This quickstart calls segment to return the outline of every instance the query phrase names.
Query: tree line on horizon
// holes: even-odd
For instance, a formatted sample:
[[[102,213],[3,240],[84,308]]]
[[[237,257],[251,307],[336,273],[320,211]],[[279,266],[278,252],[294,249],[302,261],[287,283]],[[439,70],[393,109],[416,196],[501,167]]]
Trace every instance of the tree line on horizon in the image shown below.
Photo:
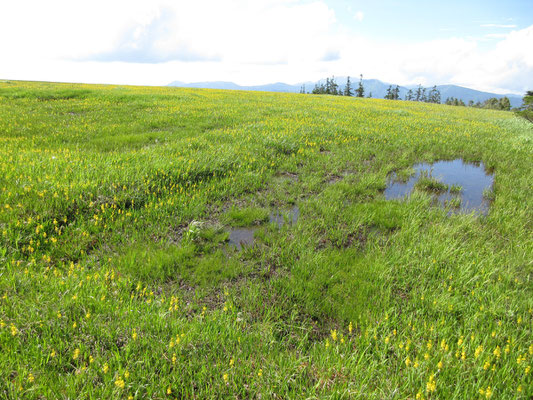
[[[346,85],[342,89],[336,82],[334,76],[327,78],[325,83],[316,83],[311,92],[306,92],[305,84],[300,88],[300,93],[305,94],[323,94],[345,96],[365,97],[365,90],[363,82],[363,76],[361,73],[358,86],[354,91],[350,76],[347,77]],[[441,94],[436,85],[431,88],[426,88],[419,84],[415,90],[409,89],[404,98],[400,98],[400,89],[399,85],[389,85],[384,99],[393,100],[399,100],[423,102],[441,104]],[[510,101],[508,97],[487,99],[483,102],[475,102],[471,100],[466,104],[463,100],[452,97],[448,97],[443,104],[447,105],[462,106],[509,111],[511,107]],[[367,98],[372,98],[372,92],[368,92]]]
[[[471,99],[466,105],[463,100],[452,97],[446,99],[445,104],[447,105],[460,106],[490,109],[507,111],[511,111],[511,105],[510,101],[508,97],[503,97],[499,99],[494,97],[488,99],[483,102],[475,102]]]
[[[365,92],[363,82],[363,76],[361,73],[359,83],[357,89],[354,90],[350,77],[348,75],[346,84],[342,90],[336,82],[334,76],[327,78],[325,83],[316,83],[313,89],[310,93],[313,94],[324,94],[333,95],[348,96],[352,97],[353,96],[363,98]],[[301,88],[300,93],[304,93],[310,94],[306,91],[304,83]]]

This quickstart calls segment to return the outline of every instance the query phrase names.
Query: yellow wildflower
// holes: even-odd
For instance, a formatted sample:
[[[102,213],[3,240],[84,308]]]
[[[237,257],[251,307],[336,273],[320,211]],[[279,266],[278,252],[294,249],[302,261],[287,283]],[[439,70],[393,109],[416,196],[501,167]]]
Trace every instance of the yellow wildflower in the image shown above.
[[[483,347],[484,346],[480,345],[475,349],[475,353],[474,355],[476,359],[477,359],[482,352],[483,352]]]
[[[431,375],[426,385],[426,388],[429,393],[434,392],[436,389],[436,384],[435,380],[434,375]]]

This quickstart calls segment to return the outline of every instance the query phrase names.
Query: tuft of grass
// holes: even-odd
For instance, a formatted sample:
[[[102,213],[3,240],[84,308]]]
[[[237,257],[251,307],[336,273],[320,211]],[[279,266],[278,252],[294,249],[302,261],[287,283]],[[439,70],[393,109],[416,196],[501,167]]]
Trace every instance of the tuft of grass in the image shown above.
[[[493,189],[492,188],[488,188],[483,191],[483,198],[490,201],[494,201],[495,197],[495,194]]]
[[[461,204],[461,198],[459,197],[455,197],[450,199],[445,202],[445,205],[455,209],[460,208]]]
[[[264,208],[255,207],[251,207],[241,208],[233,207],[222,216],[222,221],[229,225],[238,227],[242,227],[261,224],[262,223],[268,221],[270,213],[268,209]]]
[[[419,177],[414,186],[416,189],[424,191],[433,192],[443,192],[448,190],[448,186],[432,176],[430,173],[426,173],[422,172]]]
[[[453,184],[455,185],[451,185],[449,191],[450,189],[450,193],[455,194],[461,193],[463,189],[460,185]]]

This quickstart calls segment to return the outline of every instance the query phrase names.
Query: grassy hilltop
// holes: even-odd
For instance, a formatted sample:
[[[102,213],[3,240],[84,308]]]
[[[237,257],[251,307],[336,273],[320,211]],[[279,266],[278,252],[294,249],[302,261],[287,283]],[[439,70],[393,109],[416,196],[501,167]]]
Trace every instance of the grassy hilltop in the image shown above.
[[[407,102],[276,93],[38,83],[2,81],[0,93],[0,398],[155,398],[363,398],[368,399],[529,398],[533,397],[533,197],[533,125],[504,112]],[[390,173],[408,176],[416,162],[459,159],[483,163],[495,176],[489,215],[453,214],[432,204],[432,194],[417,189],[406,201],[386,200],[383,194]],[[239,251],[228,245],[229,232],[236,227],[254,227],[255,242]],[[268,222],[273,211],[285,216],[285,223]],[[290,210],[299,207],[298,222],[290,224]]]

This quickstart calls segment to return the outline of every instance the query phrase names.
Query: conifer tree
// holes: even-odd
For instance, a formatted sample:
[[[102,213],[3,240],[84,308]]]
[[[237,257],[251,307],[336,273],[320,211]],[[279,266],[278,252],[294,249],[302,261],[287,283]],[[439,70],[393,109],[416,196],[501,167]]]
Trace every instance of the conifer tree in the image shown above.
[[[416,91],[414,99],[416,101],[421,101],[422,97],[422,86],[419,84]]]
[[[392,99],[395,100],[399,100],[399,95],[400,89],[398,85],[396,85],[396,86],[392,91]]]
[[[392,100],[393,98],[393,92],[392,87],[390,84],[387,90],[387,94],[384,97],[384,99],[387,99]]]
[[[344,90],[344,95],[347,96],[353,96],[353,90],[351,86],[350,75],[349,77],[348,75],[347,80]]]
[[[426,93],[426,88],[422,88],[422,92],[421,96],[420,101],[425,102],[429,101],[428,100]]]
[[[363,80],[363,76],[361,73],[360,77],[360,81],[357,89],[356,90],[356,96],[361,98],[364,97],[364,91]]]
[[[441,97],[440,92],[437,88],[435,84],[432,89],[429,92],[428,98],[427,101],[431,103],[433,103],[440,104],[441,100]]]

